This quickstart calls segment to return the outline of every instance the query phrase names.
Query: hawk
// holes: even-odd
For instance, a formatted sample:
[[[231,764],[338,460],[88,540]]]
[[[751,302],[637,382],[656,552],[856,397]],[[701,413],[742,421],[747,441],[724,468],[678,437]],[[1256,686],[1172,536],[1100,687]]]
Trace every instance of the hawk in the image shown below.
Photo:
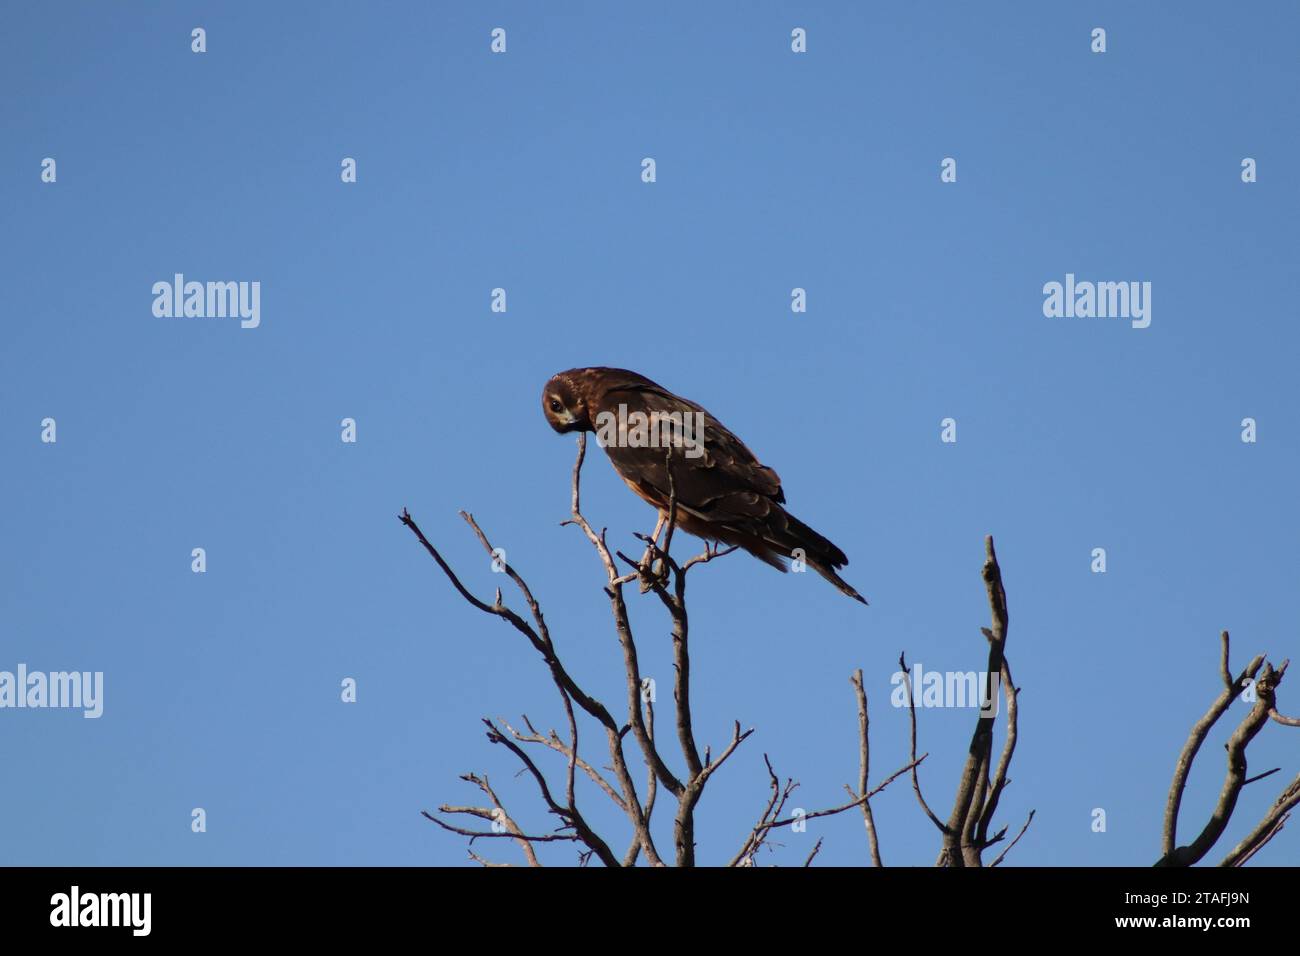
[[[738,546],[785,573],[785,558],[800,558],[843,593],[866,605],[867,601],[835,572],[849,562],[843,550],[784,510],[785,497],[777,472],[759,462],[747,446],[700,405],[681,397],[637,373],[619,368],[594,367],[573,369],[556,374],[546,383],[542,396],[544,415],[555,432],[593,431],[620,477],[634,492],[660,513],[655,538],[667,520],[670,501],[669,464],[677,508],[676,527],[705,540]]]

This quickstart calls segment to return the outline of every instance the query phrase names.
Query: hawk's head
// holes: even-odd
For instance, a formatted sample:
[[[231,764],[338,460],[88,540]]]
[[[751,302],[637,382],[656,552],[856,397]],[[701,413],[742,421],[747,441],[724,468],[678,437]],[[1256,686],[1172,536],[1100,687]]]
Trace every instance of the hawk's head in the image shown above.
[[[542,395],[543,413],[551,427],[558,433],[592,430],[583,383],[580,377],[572,372],[559,372],[547,382]]]

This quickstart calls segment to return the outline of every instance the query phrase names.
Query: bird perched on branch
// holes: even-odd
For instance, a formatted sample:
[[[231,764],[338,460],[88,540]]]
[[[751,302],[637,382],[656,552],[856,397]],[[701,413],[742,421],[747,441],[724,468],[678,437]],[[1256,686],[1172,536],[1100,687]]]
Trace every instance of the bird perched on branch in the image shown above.
[[[643,376],[624,369],[595,367],[574,369],[556,374],[546,383],[542,397],[544,415],[555,432],[593,431],[620,477],[636,494],[660,512],[654,538],[668,521],[671,498],[676,498],[676,527],[705,540],[735,545],[784,572],[786,557],[803,561],[845,594],[865,604],[865,599],[835,572],[849,562],[840,548],[784,510],[785,497],[777,472],[759,462],[746,445],[701,406],[675,394]]]

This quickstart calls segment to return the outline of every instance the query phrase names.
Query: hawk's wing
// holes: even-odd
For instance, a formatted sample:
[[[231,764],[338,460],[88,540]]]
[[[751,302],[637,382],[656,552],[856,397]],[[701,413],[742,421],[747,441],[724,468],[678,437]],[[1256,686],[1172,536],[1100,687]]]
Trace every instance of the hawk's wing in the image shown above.
[[[741,525],[745,531],[757,532],[766,521],[774,505],[786,501],[777,472],[760,463],[744,443],[702,407],[644,379],[626,384],[614,384],[603,392],[601,409],[615,413],[620,404],[626,405],[628,412],[699,415],[704,416],[703,455],[689,458],[681,447],[672,450],[672,479],[679,506],[708,521]],[[613,444],[604,448],[618,472],[639,494],[661,507],[666,507],[669,495],[666,449],[659,447],[629,447]]]

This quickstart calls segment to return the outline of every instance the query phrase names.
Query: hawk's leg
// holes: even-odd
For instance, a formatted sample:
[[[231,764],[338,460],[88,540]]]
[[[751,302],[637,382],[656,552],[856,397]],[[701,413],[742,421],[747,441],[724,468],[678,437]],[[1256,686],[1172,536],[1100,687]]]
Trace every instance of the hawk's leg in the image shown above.
[[[656,583],[667,584],[667,570],[662,559],[652,560],[653,548],[648,544],[640,564],[640,593],[646,593]],[[667,525],[668,517],[666,512],[660,510],[658,521],[652,534],[651,539],[658,549],[660,535]]]
[[[655,547],[659,545],[659,538],[667,521],[667,517],[665,513],[661,511],[656,525],[651,537]],[[647,543],[646,549],[640,563],[641,570],[644,572],[650,565],[652,554],[652,549],[651,544]]]

